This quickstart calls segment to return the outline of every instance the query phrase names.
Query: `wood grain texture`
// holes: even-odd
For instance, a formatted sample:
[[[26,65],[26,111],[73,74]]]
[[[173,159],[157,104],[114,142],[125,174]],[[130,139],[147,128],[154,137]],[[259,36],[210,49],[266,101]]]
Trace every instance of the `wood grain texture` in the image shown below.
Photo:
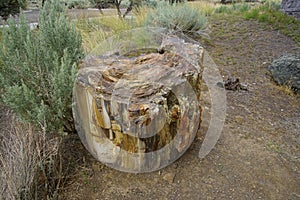
[[[86,58],[78,75],[74,89],[74,116],[78,133],[87,149],[91,152],[96,159],[110,166],[123,171],[134,172],[154,171],[163,167],[180,157],[192,142],[199,127],[201,110],[197,100],[199,100],[203,67],[203,49],[198,45],[187,43],[176,37],[166,37],[162,42],[161,47],[155,52],[145,53],[145,49],[124,55],[106,57],[94,56]]]

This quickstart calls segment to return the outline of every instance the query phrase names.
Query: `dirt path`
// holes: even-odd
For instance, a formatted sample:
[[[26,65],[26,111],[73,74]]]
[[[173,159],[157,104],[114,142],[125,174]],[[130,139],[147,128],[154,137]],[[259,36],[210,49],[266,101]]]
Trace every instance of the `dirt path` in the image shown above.
[[[73,156],[72,160],[76,159],[76,169],[68,187],[62,192],[61,199],[294,199],[300,199],[300,137],[299,133],[300,127],[300,97],[288,95],[284,88],[276,86],[270,79],[267,68],[272,60],[284,54],[300,52],[299,48],[294,44],[293,40],[254,21],[245,21],[238,18],[222,19],[225,17],[216,17],[210,21],[212,26],[211,42],[204,45],[220,69],[226,80],[228,75],[239,78],[248,85],[250,91],[228,91],[227,96],[228,105],[226,122],[220,139],[214,150],[202,160],[198,159],[198,154],[203,135],[207,129],[209,119],[203,119],[201,132],[189,150],[176,162],[161,171],[145,174],[129,174],[116,171],[105,166],[98,162],[90,156],[81,144],[77,136],[70,137],[67,143],[70,149],[66,153]],[[206,89],[204,88],[202,105],[206,112],[209,107],[209,97]]]

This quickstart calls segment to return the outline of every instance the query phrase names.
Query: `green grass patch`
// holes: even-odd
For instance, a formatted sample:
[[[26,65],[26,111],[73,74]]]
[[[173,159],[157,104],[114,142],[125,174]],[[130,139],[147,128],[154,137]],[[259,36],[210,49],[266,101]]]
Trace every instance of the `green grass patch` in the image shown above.
[[[234,3],[236,4],[228,5],[223,5],[217,8],[216,7],[215,13],[224,14],[235,14],[242,13],[246,12],[251,9],[251,6],[249,4],[243,3]]]
[[[281,31],[285,35],[291,37],[300,47],[300,21],[280,11],[281,1],[275,0],[267,0],[263,4],[259,4],[253,5],[245,3],[237,3],[230,5],[223,5],[215,8],[215,14],[236,15],[242,17],[247,20],[257,20],[258,22],[265,23],[271,26],[273,29]],[[230,16],[227,17],[230,18]]]
[[[300,45],[300,21],[296,19],[293,17],[287,15],[279,10],[281,5],[275,2],[270,2],[260,6],[256,7],[244,13],[243,17],[248,20],[253,19],[259,21],[259,22],[268,24],[272,26],[275,30],[279,30],[284,34],[290,37],[292,37],[297,44]]]

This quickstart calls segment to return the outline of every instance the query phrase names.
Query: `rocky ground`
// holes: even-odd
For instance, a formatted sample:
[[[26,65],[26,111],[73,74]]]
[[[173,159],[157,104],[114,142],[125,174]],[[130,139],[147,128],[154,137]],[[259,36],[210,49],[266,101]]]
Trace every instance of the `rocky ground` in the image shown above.
[[[199,150],[209,123],[209,116],[203,119],[200,131],[191,147],[180,159],[169,166],[159,171],[145,174],[132,174],[120,172],[109,168],[95,160],[83,147],[77,135],[69,135],[65,140],[64,159],[64,168],[68,168],[70,172],[65,187],[60,192],[59,199],[174,199],[289,199],[293,200],[300,199],[300,100],[300,96],[293,95],[288,89],[274,84],[268,72],[268,67],[273,60],[287,53],[299,53],[300,49],[293,40],[274,30],[270,27],[255,21],[246,21],[238,17],[216,16],[210,19],[211,26],[210,41],[205,41],[203,45],[218,66],[225,81],[229,76],[238,78],[248,86],[248,91],[227,91],[227,116],[222,134],[215,148],[203,159],[198,158]],[[208,89],[203,85],[202,103],[204,112],[209,113],[210,103]]]

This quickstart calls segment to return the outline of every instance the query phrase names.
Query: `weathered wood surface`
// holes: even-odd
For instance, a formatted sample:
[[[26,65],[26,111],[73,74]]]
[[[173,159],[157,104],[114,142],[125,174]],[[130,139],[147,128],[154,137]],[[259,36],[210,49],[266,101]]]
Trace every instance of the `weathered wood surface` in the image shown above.
[[[154,53],[148,53],[144,50],[137,50],[121,56],[110,56],[105,59],[95,56],[87,58],[84,62],[77,78],[74,89],[74,104],[73,108],[77,131],[86,147],[96,159],[116,169],[129,172],[145,172],[157,170],[169,164],[181,156],[190,145],[194,138],[199,126],[201,110],[198,101],[200,97],[200,91],[203,67],[202,65],[203,49],[198,45],[187,43],[175,37],[166,37],[162,42],[161,47]]]

